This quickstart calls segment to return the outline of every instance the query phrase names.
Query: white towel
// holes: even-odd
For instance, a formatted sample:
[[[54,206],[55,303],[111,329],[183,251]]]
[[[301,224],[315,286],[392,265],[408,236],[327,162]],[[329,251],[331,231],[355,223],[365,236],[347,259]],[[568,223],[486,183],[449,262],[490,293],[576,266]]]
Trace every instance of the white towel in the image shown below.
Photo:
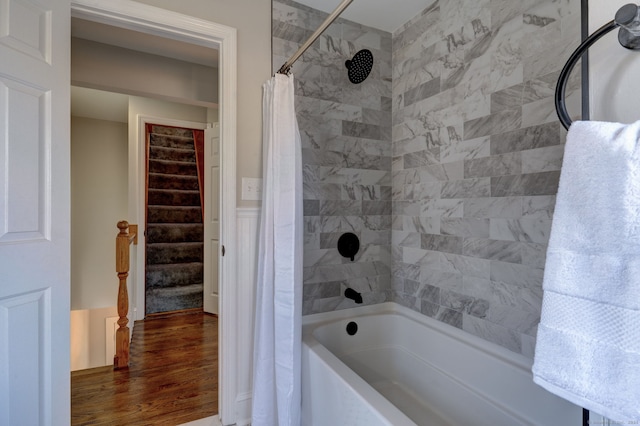
[[[542,314],[538,330],[533,370],[534,381],[548,390],[574,403],[616,421],[640,421],[640,121],[630,125],[583,121],[573,123],[568,133],[544,274]]]

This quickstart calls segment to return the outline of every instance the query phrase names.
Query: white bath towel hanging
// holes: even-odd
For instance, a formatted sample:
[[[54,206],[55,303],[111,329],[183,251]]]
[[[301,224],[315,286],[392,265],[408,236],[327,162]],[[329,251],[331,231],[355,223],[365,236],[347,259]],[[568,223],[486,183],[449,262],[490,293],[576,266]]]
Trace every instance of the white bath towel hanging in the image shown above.
[[[263,88],[263,190],[259,244],[254,345],[252,412],[252,426],[299,426],[301,406],[301,336],[302,304],[302,258],[303,248],[302,225],[302,174],[301,141],[295,114],[293,77],[277,73]]]
[[[640,421],[640,121],[630,125],[600,122],[579,121],[573,123],[568,133],[544,274],[542,315],[538,330],[533,371],[535,382],[569,401],[617,421]]]

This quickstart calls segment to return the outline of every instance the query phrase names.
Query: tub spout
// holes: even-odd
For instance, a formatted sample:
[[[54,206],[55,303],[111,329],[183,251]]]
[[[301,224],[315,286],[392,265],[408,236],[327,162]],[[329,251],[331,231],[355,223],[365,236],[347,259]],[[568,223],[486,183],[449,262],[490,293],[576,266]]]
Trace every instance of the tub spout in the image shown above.
[[[355,303],[360,304],[363,302],[362,295],[358,292],[350,288],[347,288],[344,293],[344,297],[354,300]]]

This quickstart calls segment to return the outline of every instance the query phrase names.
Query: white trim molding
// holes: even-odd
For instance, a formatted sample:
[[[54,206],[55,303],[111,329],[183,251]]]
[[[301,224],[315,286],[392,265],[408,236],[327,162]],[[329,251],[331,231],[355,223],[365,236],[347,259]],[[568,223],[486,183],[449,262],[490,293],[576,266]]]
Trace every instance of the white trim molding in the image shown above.
[[[236,403],[236,421],[239,426],[251,424],[252,375],[253,357],[253,338],[255,291],[257,272],[258,248],[258,235],[260,220],[260,208],[237,208],[237,252],[238,265],[237,286],[238,301],[237,314],[237,359],[239,365],[251,367],[237,369],[236,381],[238,385]]]
[[[220,257],[220,292],[219,337],[219,411],[222,424],[227,425],[236,423],[236,402],[237,398],[236,367],[236,349],[235,341],[238,300],[236,290],[236,188],[237,76],[237,32],[234,28],[186,15],[128,0],[71,0],[71,15],[75,17],[212,48],[219,50],[219,71],[218,75],[219,95],[219,113],[221,142],[221,221],[225,224],[220,233],[220,242],[226,249],[226,255]]]

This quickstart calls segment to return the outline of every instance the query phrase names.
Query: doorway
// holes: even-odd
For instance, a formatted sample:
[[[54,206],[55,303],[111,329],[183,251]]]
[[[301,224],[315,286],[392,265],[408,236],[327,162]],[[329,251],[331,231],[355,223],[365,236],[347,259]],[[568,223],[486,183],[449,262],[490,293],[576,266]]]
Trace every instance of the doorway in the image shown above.
[[[83,19],[100,22],[144,33],[158,35],[165,38],[220,49],[220,72],[218,78],[220,90],[220,140],[219,153],[221,161],[220,176],[220,222],[225,224],[220,229],[220,251],[215,256],[220,262],[218,272],[220,287],[220,332],[219,337],[220,357],[220,374],[219,381],[221,390],[219,406],[223,423],[230,424],[235,422],[235,361],[236,345],[233,331],[234,323],[224,318],[235,318],[237,307],[235,290],[236,260],[235,250],[226,249],[226,255],[222,256],[225,247],[235,247],[236,234],[236,189],[236,156],[236,102],[235,97],[236,79],[236,34],[235,29],[199,19],[157,9],[134,2],[119,3],[121,2],[74,0],[72,4],[72,16]],[[130,157],[136,160],[129,163],[129,177],[136,176],[140,180],[144,173],[139,166],[137,150],[130,147]],[[141,223],[138,207],[130,202],[129,219]],[[141,272],[139,267],[135,279],[136,286],[142,281],[140,276]],[[205,207],[209,202],[206,192],[205,197]],[[144,311],[138,308],[137,315]]]

